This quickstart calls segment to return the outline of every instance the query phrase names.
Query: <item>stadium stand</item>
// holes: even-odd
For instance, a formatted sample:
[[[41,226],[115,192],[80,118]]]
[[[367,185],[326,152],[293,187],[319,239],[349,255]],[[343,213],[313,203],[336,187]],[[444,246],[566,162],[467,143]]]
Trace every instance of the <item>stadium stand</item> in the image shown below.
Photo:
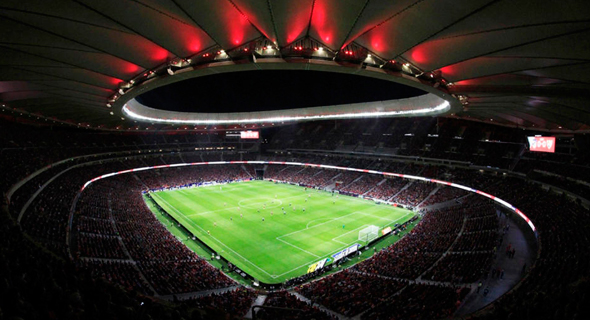
[[[219,294],[213,294],[182,301],[181,304],[197,309],[206,310],[215,318],[219,318],[230,317],[236,319],[242,318],[247,312],[256,296],[255,291],[243,288],[239,288]]]
[[[314,301],[346,316],[353,316],[388,298],[390,294],[395,293],[403,287],[404,283],[398,281],[369,276],[346,270],[302,286],[297,289],[300,293]]]
[[[403,319],[512,320],[590,320],[590,8],[590,0],[451,1],[392,0],[265,0],[3,0],[0,11],[0,320],[291,320],[399,320]]]
[[[264,306],[273,308],[268,308],[260,309],[256,314],[257,319],[262,319],[266,320],[277,319],[302,320],[306,319],[329,320],[337,319],[337,317],[329,315],[313,305],[299,299],[292,294],[286,291],[278,291],[268,295],[264,303]]]
[[[154,164],[169,164],[184,161],[217,161],[235,158],[309,162],[392,171],[405,174],[416,174],[478,187],[516,205],[532,219],[537,227],[541,249],[535,263],[524,267],[524,279],[513,289],[500,297],[487,308],[469,317],[480,319],[493,319],[500,317],[542,318],[548,314],[573,318],[582,313],[583,305],[577,297],[587,290],[587,283],[579,280],[587,276],[590,265],[587,250],[590,240],[584,231],[589,225],[588,213],[579,200],[556,194],[529,180],[463,168],[383,159],[348,157],[341,155],[252,155],[233,153],[203,153],[188,151],[171,154],[141,155],[127,152],[88,157],[48,168],[27,182],[13,194],[2,227],[2,268],[7,280],[2,291],[13,290],[11,303],[1,309],[4,314],[18,314],[32,319],[49,317],[70,318],[72,313],[106,317],[136,312],[143,297],[199,292],[235,286],[235,282],[186,247],[159,222],[141,198],[141,191],[208,181],[227,181],[251,178],[255,174],[253,166],[169,168],[109,178],[95,183],[81,193],[74,208],[72,204],[84,182],[101,174]],[[302,285],[293,282],[296,291],[316,304],[347,316],[359,315],[363,318],[404,317],[417,314],[425,318],[449,317],[476,291],[475,283],[498,275],[495,258],[508,244],[502,242],[504,227],[497,207],[484,198],[429,183],[419,183],[397,178],[383,179],[365,174],[344,174],[334,170],[268,165],[264,177],[315,187],[335,186],[339,180],[342,192],[422,207],[448,203],[445,207],[425,210],[421,221],[406,237],[351,268]],[[246,314],[255,294],[240,288],[230,293],[184,301],[173,307],[163,306],[154,299],[147,308],[153,314],[183,314],[188,318],[196,308],[199,315],[216,314],[226,307],[228,315]],[[66,148],[52,159],[37,158],[19,172],[5,172],[2,178],[5,193],[18,180],[51,162],[96,151],[112,152],[107,141],[100,147]],[[334,317],[288,293],[269,294],[265,305],[303,310],[294,319],[310,317],[330,319]],[[26,160],[26,138],[11,136],[2,140],[3,145],[10,145],[16,150],[2,153],[3,161]],[[117,297],[118,304],[103,309],[106,300],[88,288],[98,288]],[[75,144],[56,132],[57,137],[35,135],[34,131],[29,135],[52,146],[53,140]],[[152,147],[169,142],[167,138],[152,140],[143,136],[139,140]],[[89,133],[82,140],[91,146],[103,136]],[[67,307],[52,308],[57,298],[68,302]],[[262,318],[273,318],[273,311],[265,310],[259,312]],[[417,141],[402,142],[406,147],[421,144]],[[138,145],[114,139],[124,147]],[[499,163],[509,162],[502,156],[492,160]],[[84,299],[65,295],[74,291]],[[96,165],[74,166],[100,160]],[[27,205],[28,199],[38,192],[35,199]],[[446,160],[455,157],[443,151]],[[72,230],[67,227],[72,212]],[[72,234],[72,243],[67,243],[68,233]],[[23,278],[19,270],[32,276]],[[42,291],[32,290],[30,283]],[[324,142],[323,146],[340,143]],[[537,162],[527,161],[532,167]],[[408,152],[413,155],[426,153]]]

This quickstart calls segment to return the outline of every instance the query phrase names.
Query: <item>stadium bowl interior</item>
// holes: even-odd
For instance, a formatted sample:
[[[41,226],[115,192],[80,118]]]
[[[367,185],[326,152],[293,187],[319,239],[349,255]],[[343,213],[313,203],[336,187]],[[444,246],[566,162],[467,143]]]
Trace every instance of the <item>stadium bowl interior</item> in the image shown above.
[[[589,299],[590,241],[590,118],[588,81],[590,8],[586,1],[420,1],[251,0],[7,1],[0,6],[0,180],[3,198],[0,226],[0,319],[586,319]]]

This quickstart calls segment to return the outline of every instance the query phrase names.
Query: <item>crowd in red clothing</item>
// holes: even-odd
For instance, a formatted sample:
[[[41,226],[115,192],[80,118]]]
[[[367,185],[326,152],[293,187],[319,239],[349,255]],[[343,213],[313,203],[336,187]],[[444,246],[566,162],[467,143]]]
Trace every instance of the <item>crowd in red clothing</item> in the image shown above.
[[[499,245],[499,241],[500,237],[497,230],[489,230],[491,231],[486,231],[464,232],[457,240],[455,244],[452,249],[455,252],[484,251],[491,251]]]
[[[80,259],[76,261],[76,266],[80,271],[87,272],[96,278],[101,278],[106,280],[110,283],[118,285],[127,290],[139,293],[151,295],[153,294],[149,286],[141,276],[136,266],[131,261],[115,261],[91,259]]]
[[[466,191],[457,188],[444,186],[440,186],[438,190],[433,194],[428,197],[420,206],[426,206],[434,204],[441,203],[452,200],[455,200],[461,197],[468,195]]]
[[[426,272],[422,278],[428,280],[463,284],[472,283],[486,277],[486,276],[490,271],[490,267],[495,256],[492,252],[476,253],[458,253],[454,252],[446,255],[431,269]]]
[[[182,260],[178,261],[161,261],[163,260],[139,261],[137,264],[142,273],[152,285],[157,293],[163,295],[188,292],[193,292],[226,287],[230,286],[235,283],[220,271],[195,255],[193,259]]]
[[[182,301],[181,304],[187,307],[201,309],[199,310],[207,312],[208,316],[205,316],[204,319],[242,319],[248,311],[252,304],[256,296],[256,292],[254,290],[243,288],[239,288],[218,294],[214,293],[213,294],[187,300]],[[193,315],[193,318],[201,319],[194,315]]]
[[[490,192],[501,196],[504,200],[515,204],[531,218],[538,230],[542,247],[537,260],[533,266],[522,266],[528,274],[518,288],[499,298],[493,305],[493,314],[482,313],[478,319],[514,318],[531,320],[540,318],[567,319],[588,315],[587,309],[588,299],[584,296],[590,288],[590,283],[579,279],[588,277],[590,268],[590,253],[587,249],[590,245],[590,235],[586,232],[590,224],[590,216],[588,210],[564,195],[557,195],[522,180],[512,179],[503,179],[503,183],[494,185]]]
[[[373,175],[369,174],[365,174],[359,179],[339,189],[341,192],[345,192],[359,195],[363,195],[370,190],[377,186],[377,184],[385,178],[382,176]]]
[[[339,313],[349,316],[353,316],[368,309],[386,299],[391,295],[401,289],[405,284],[405,282],[368,275],[361,274],[351,271],[346,270],[299,287],[296,290],[311,300]]]
[[[160,223],[143,201],[141,191],[145,188],[142,182],[145,175],[136,175],[140,180],[122,175],[109,179],[101,180],[92,185],[84,192],[80,202],[84,204],[79,212],[75,223],[92,219],[100,221],[102,225],[110,223],[114,229],[94,229],[93,238],[105,238],[115,242],[112,247],[96,246],[86,247],[89,245],[86,233],[81,233],[74,237],[77,241],[81,256],[88,258],[112,258],[123,259],[125,263],[131,260],[136,262],[139,269],[158,294],[166,294],[188,292],[224,287],[231,285],[233,281],[199,257],[168,231],[165,226]],[[95,210],[91,212],[92,217],[85,217],[87,207],[93,207],[103,212],[102,218],[96,218]],[[118,237],[100,234],[100,230],[105,230],[109,233],[115,229]],[[185,182],[179,176],[171,175],[174,182]],[[176,174],[177,171],[166,171],[159,176],[163,177],[168,173]],[[128,255],[123,252],[121,244],[126,248]],[[93,197],[97,193],[107,197]],[[233,171],[239,173],[239,167]],[[116,254],[110,251],[117,249]]]
[[[168,168],[137,173],[138,177],[147,188],[151,190],[156,189],[183,186],[191,184],[197,184],[205,182],[224,182],[241,180],[245,180],[253,178],[242,166],[238,165],[231,166],[223,165],[211,165],[209,166],[193,166],[177,168]]]
[[[123,249],[119,239],[115,236],[98,234],[87,234],[81,233],[77,239],[78,247],[78,257],[91,257],[111,259],[126,259],[127,257]]]
[[[76,209],[74,224],[74,256],[84,258],[87,264],[100,259],[117,259],[126,265],[131,261],[137,261],[137,268],[113,268],[111,264],[105,272],[113,282],[130,278],[117,272],[129,272],[136,275],[139,269],[158,294],[185,292],[227,286],[232,282],[191,252],[162,226],[145,206],[138,190],[186,184],[190,182],[218,181],[249,178],[250,174],[240,165],[235,166],[172,168],[115,177],[96,182],[83,193]],[[381,262],[379,272],[386,275],[411,279],[437,260],[454,238],[452,234],[457,228],[449,229],[450,223],[458,223],[456,217],[439,215],[436,220],[439,232],[421,232],[429,219],[437,214],[426,215],[425,221],[398,245],[387,249],[395,252],[396,248],[420,248],[421,254],[396,255],[397,267]],[[379,190],[378,184],[383,178],[363,174],[333,171],[298,167],[286,168],[282,178],[292,178],[299,182],[315,182],[317,177],[319,182],[347,181],[349,186],[342,189],[364,193],[370,189]],[[64,236],[68,209],[65,201],[61,210],[50,210],[53,215],[59,213],[60,219],[49,218],[52,222],[62,221],[62,229],[44,229],[45,237],[51,240],[53,236],[57,241],[46,241],[58,243]],[[63,183],[54,190],[49,187],[41,200],[50,200],[53,205],[58,205],[60,195],[65,200],[73,197],[78,188],[65,188]],[[421,198],[432,189],[432,184],[415,183],[416,187],[408,190],[416,191]],[[103,167],[99,172],[119,170],[125,167],[120,163],[115,163]],[[84,181],[89,173],[82,174],[80,170],[66,179]],[[407,181],[399,179],[386,179],[383,186],[399,185]],[[35,218],[36,224],[47,216],[42,215],[24,215],[28,219]],[[146,160],[129,160],[128,165],[146,165]],[[171,273],[184,274],[182,278],[166,278]],[[146,292],[145,286],[137,286],[138,290]],[[129,281],[121,281],[123,286],[129,286]],[[31,226],[30,233],[35,234],[35,228]],[[417,242],[417,233],[423,239]],[[47,206],[41,206],[40,211],[46,210]],[[403,266],[413,265],[411,269]],[[66,246],[61,245],[62,252]]]
[[[337,171],[325,169],[317,169],[309,167],[272,165],[268,165],[264,178],[302,185],[322,188],[329,187],[346,194],[363,196],[413,206],[420,204],[424,206],[456,199],[468,195],[466,191],[456,188],[442,186],[434,183],[415,181],[399,178],[389,178],[379,175],[345,171]],[[394,172],[406,173],[406,169],[413,173],[417,170],[415,165],[401,166],[393,161]],[[427,166],[431,175],[438,179],[437,170],[433,170]],[[451,170],[457,176],[467,179],[469,175],[459,173]],[[448,175],[447,170],[441,170],[443,175]],[[480,179],[479,175],[475,175],[475,180]],[[431,193],[437,188],[436,193]],[[311,161],[315,159],[304,159]]]
[[[279,291],[268,294],[264,304],[265,307],[273,307],[260,309],[256,314],[256,319],[269,320],[281,319],[288,320],[305,320],[309,319],[322,320],[335,320],[338,318],[321,311],[319,308],[312,305],[299,299],[292,294],[286,291]]]
[[[381,304],[363,315],[363,319],[377,320],[382,319],[442,319],[452,316],[455,311],[470,290],[469,288],[446,285],[409,284],[403,290],[386,302]]]
[[[152,212],[136,209],[142,201],[131,197],[108,183],[100,189],[99,183],[84,191],[76,209],[72,232],[76,233],[71,248],[75,254],[91,245],[93,249],[85,251],[90,256],[75,262],[77,266],[123,286],[144,293],[149,291],[148,284],[133,280],[139,275],[138,269],[147,274],[148,283],[163,293],[226,286],[231,282],[218,271],[199,258],[192,259],[179,240],[162,236],[166,232],[156,220],[146,219]],[[534,221],[543,245],[539,260],[532,266],[526,266],[530,273],[518,289],[502,297],[495,305],[494,315],[521,317],[525,319],[539,318],[547,314],[558,314],[573,318],[583,306],[574,297],[586,291],[587,285],[577,280],[587,275],[590,268],[588,254],[585,249],[590,245],[590,241],[584,230],[590,225],[587,210],[564,196],[558,196],[519,179],[487,176],[488,182],[484,190],[516,205]],[[472,251],[491,251],[494,243],[493,231],[498,224],[492,205],[485,210],[469,208],[469,203],[477,203],[479,197],[472,196],[459,207],[455,217],[452,210],[426,213],[423,221],[410,235],[399,242],[411,246],[411,241],[417,241],[415,255],[399,253],[394,245],[353,268],[368,277],[387,276],[412,280],[424,273],[423,278],[461,283],[479,279],[489,270],[489,253]],[[126,168],[125,163],[111,163],[95,168],[73,169],[50,184],[31,205],[23,217],[21,225],[25,232],[62,256],[66,256],[65,240],[72,200],[83,182],[97,175]],[[119,236],[130,254],[120,262],[98,260],[112,254],[87,241],[96,235],[106,236],[109,240]],[[111,178],[103,180],[130,187],[129,191],[144,190],[142,174],[136,174],[140,181],[128,175],[126,179]],[[413,264],[416,270],[398,270],[395,264],[387,265],[384,259],[377,263],[379,256],[387,257],[389,249],[391,257],[400,256],[400,261]],[[389,312],[395,315],[389,308],[396,303],[393,297],[378,306],[371,305],[368,316]],[[162,278],[162,273],[179,272],[198,284]],[[440,226],[436,232],[429,233],[427,220],[436,218]],[[407,308],[416,312],[430,312],[431,306],[427,304],[413,310],[410,303]],[[421,297],[425,287],[409,297]],[[416,237],[420,228],[426,228],[423,237]],[[450,247],[462,228],[463,232],[455,245]],[[322,170],[317,176],[324,172],[336,175],[338,171]],[[137,258],[136,268],[128,261]],[[320,169],[307,169],[302,173],[315,172]],[[162,182],[160,174],[153,183]],[[443,253],[450,249],[449,253],[439,260]],[[341,286],[350,285],[344,281]],[[404,289],[398,296],[403,297]],[[159,245],[166,249],[158,250]]]
[[[88,215],[80,216],[77,223],[76,227],[76,231],[80,233],[90,234],[107,235],[116,235],[113,222],[109,220],[106,214],[101,218],[96,218],[92,216]],[[97,207],[93,207],[98,211],[100,209]],[[98,212],[103,212],[102,210]]]
[[[313,176],[313,183],[309,183],[312,184],[318,187],[325,187],[333,183],[331,179],[335,177],[338,173],[337,171],[330,170],[324,169],[319,173]]]
[[[189,312],[212,304],[221,309],[236,302],[217,303],[214,296],[200,303],[189,301],[174,309],[156,303],[141,305],[134,295],[115,289],[102,279],[119,285],[129,291],[150,292],[149,284],[142,281],[138,266],[128,260],[144,256],[149,258],[140,261],[141,267],[154,275],[150,281],[158,281],[158,270],[201,270],[200,262],[192,262],[180,242],[163,235],[168,233],[151,219],[143,224],[147,211],[132,209],[140,203],[133,200],[117,201],[118,194],[112,185],[93,192],[93,187],[84,192],[76,210],[72,232],[76,234],[71,248],[75,252],[85,250],[93,257],[75,260],[75,264],[62,259],[67,256],[66,235],[71,204],[82,183],[100,174],[151,164],[173,163],[179,159],[191,162],[227,160],[232,156],[211,153],[121,161],[67,172],[53,181],[29,207],[18,226],[6,217],[0,224],[0,274],[4,277],[0,283],[0,292],[5,298],[0,310],[4,316],[27,319],[103,319],[128,318],[145,313],[154,319],[200,318]],[[372,160],[343,160],[347,155],[309,156],[300,161],[339,165],[421,175],[464,184],[503,198],[525,212],[536,225],[542,247],[535,265],[523,267],[527,275],[518,288],[504,295],[487,310],[471,317],[477,319],[582,319],[588,316],[585,310],[588,303],[590,259],[588,251],[590,219],[587,209],[565,196],[560,196],[519,179],[480,173],[476,170],[450,169],[442,167],[426,168],[422,165]],[[128,135],[54,128],[50,129],[8,124],[3,121],[0,127],[2,148],[0,162],[9,165],[0,174],[0,183],[4,191],[21,178],[55,161],[78,155],[155,147],[188,145],[191,149],[223,140],[216,135]],[[440,124],[440,138],[427,151],[422,145],[433,140],[421,137],[397,138],[407,132],[414,132],[425,123],[435,123],[429,118],[424,121],[411,119],[412,125],[405,125],[404,119],[385,119],[386,123],[373,128],[362,121],[346,125],[318,127],[315,123],[301,124],[301,136],[307,136],[308,140],[287,138],[280,131],[270,142],[269,146],[330,149],[363,141],[363,147],[399,148],[399,154],[471,161],[485,165],[501,164],[506,169],[516,158],[513,146],[481,142],[476,134],[460,134],[467,139],[453,140],[457,126]],[[472,210],[455,217],[456,222],[446,221],[440,213],[427,213],[417,230],[431,218],[441,222],[440,229],[423,229],[433,233],[422,238],[413,232],[402,241],[422,243],[422,247],[413,246],[417,253],[403,263],[414,263],[419,272],[425,270],[421,265],[432,265],[448,248],[452,250],[431,271],[436,278],[458,281],[472,276],[467,271],[456,274],[447,267],[452,263],[465,267],[476,257],[486,260],[486,253],[454,253],[455,247],[450,247],[460,230],[464,218],[463,235],[496,229],[497,217],[486,210]],[[372,306],[362,317],[370,319],[397,318],[437,318],[449,316],[465,291],[454,287],[408,284],[398,294]],[[588,177],[588,158],[581,149],[579,154],[566,156],[525,154],[514,170],[532,174],[534,168],[580,179]],[[82,161],[72,161],[48,170],[19,189],[10,202],[11,218],[17,218],[23,205],[42,184],[63,170]],[[100,256],[109,255],[99,246],[84,241],[97,235],[121,237],[131,256],[119,262],[100,260]],[[383,251],[383,262],[373,262],[379,255],[360,264],[358,268],[372,266],[363,272],[414,279],[417,272],[396,270],[395,266],[377,266],[397,253],[393,246]],[[294,180],[325,187],[340,171],[324,170],[312,176],[316,169],[307,169]],[[380,199],[390,198],[408,183],[402,179],[389,179],[372,190]],[[538,179],[580,194],[588,195],[581,184],[549,176]],[[183,283],[174,283],[158,285],[165,291],[183,290]],[[286,297],[279,305],[304,308],[299,301]],[[142,179],[144,183],[155,186],[167,181],[157,174],[154,180]],[[462,236],[465,245],[492,242]],[[445,192],[441,189],[423,204],[438,202]],[[247,301],[245,293],[218,299]],[[345,133],[358,132],[360,128],[371,134],[362,138]],[[37,246],[37,241],[59,255],[60,259]],[[156,266],[156,259],[170,259],[167,266]],[[491,139],[500,131],[517,129],[493,127]],[[116,181],[121,185],[133,184],[134,178]],[[154,247],[164,245],[168,255]],[[421,133],[434,132],[433,124]],[[197,266],[186,269],[181,264],[185,263]],[[90,160],[106,159],[112,156],[90,158]],[[480,129],[469,126],[467,133]],[[137,191],[146,187],[137,184]]]
[[[417,225],[414,229],[399,241],[379,252],[371,258],[360,263],[354,266],[353,269],[363,272],[373,274],[377,274],[397,278],[403,278],[413,280],[417,278],[437,261],[443,253],[447,251],[457,236],[461,228],[463,213],[460,207],[453,210],[432,212],[425,215],[421,223]]]
[[[366,194],[366,197],[378,199],[386,201],[390,199],[396,194],[408,183],[408,179],[396,178],[387,178],[386,181],[376,186]]]
[[[324,305],[328,303],[331,308],[351,317],[369,306],[373,307],[392,295],[391,288],[386,289],[387,294],[382,294],[381,288],[391,281],[399,282],[398,290],[402,288],[406,282],[421,279],[462,284],[469,284],[486,276],[490,269],[494,255],[491,249],[497,242],[497,234],[491,231],[487,231],[460,236],[466,222],[471,212],[478,211],[487,208],[487,215],[495,214],[493,206],[487,205],[487,200],[481,200],[447,209],[428,213],[424,216],[423,221],[406,236],[399,241],[379,252],[371,258],[352,267],[351,271],[335,274],[301,287],[299,291],[312,300]],[[456,308],[455,302],[463,298],[456,295],[450,295],[456,297],[442,304],[434,303],[422,306],[437,315],[447,315]],[[472,236],[472,234],[493,234],[492,243]],[[375,290],[364,297],[365,292],[356,287],[362,282]],[[414,289],[437,291],[439,287],[432,289],[425,285],[420,285],[400,292],[410,292]],[[471,252],[484,249],[491,250],[485,253]],[[379,279],[382,283],[372,283],[372,279]],[[380,299],[374,298],[373,293],[379,294]],[[451,287],[448,291],[453,292],[457,288]],[[469,251],[460,254],[453,251]],[[441,292],[450,288],[442,287]],[[462,297],[467,293],[462,290]],[[362,277],[370,277],[371,279],[362,279]],[[357,289],[363,294],[357,294]],[[420,295],[421,291],[413,293]]]
[[[421,203],[422,201],[426,199],[429,195],[438,185],[433,183],[416,181],[411,183],[408,187],[400,192],[392,198],[393,202],[404,204],[414,207]]]

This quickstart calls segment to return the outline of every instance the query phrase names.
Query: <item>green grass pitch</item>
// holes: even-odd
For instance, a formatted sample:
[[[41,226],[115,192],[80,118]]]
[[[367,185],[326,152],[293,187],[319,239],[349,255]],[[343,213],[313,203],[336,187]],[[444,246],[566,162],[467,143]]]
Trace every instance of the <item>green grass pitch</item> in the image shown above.
[[[359,231],[366,227],[373,225],[381,228],[404,222],[412,218],[414,213],[408,210],[381,204],[376,204],[372,201],[341,195],[337,197],[328,192],[314,190],[292,185],[274,183],[267,181],[249,181],[230,184],[156,192],[152,193],[152,198],[164,209],[188,230],[226,259],[256,279],[265,283],[280,283],[306,273],[309,266],[341,250],[357,243],[364,245],[364,242],[358,241]]]

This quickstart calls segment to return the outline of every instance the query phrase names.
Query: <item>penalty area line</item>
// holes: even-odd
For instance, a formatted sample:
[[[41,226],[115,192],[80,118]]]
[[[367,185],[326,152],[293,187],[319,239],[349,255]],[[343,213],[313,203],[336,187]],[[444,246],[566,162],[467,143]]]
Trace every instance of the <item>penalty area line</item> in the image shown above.
[[[304,267],[308,266],[314,262],[318,259],[314,259],[290,270],[276,276],[273,276],[273,278],[281,277],[282,276],[297,270]],[[341,251],[346,248],[351,246],[353,244],[358,243],[358,240],[354,240],[356,241],[351,242],[340,248],[330,253],[323,257],[331,257],[331,255],[340,251]],[[408,213],[407,213],[402,217],[398,219],[394,220],[389,224],[391,224],[402,219],[411,214],[413,214],[414,213],[410,212]],[[341,241],[337,241],[335,242],[339,242],[343,243]]]
[[[244,260],[245,261],[249,263],[256,268],[271,277],[276,278],[274,275],[272,275],[265,270],[261,268],[235,251],[225,244],[213,236],[209,235],[207,236],[209,236],[214,240],[216,241]],[[185,221],[194,226],[200,229],[205,233],[207,232],[201,227],[190,220],[187,220],[175,207],[171,205],[164,199],[160,198],[163,201],[171,208],[179,214]]]
[[[308,251],[299,247],[284,240],[280,239],[277,237],[275,239],[280,241],[295,248],[300,250],[317,258],[319,258],[321,257]]]

